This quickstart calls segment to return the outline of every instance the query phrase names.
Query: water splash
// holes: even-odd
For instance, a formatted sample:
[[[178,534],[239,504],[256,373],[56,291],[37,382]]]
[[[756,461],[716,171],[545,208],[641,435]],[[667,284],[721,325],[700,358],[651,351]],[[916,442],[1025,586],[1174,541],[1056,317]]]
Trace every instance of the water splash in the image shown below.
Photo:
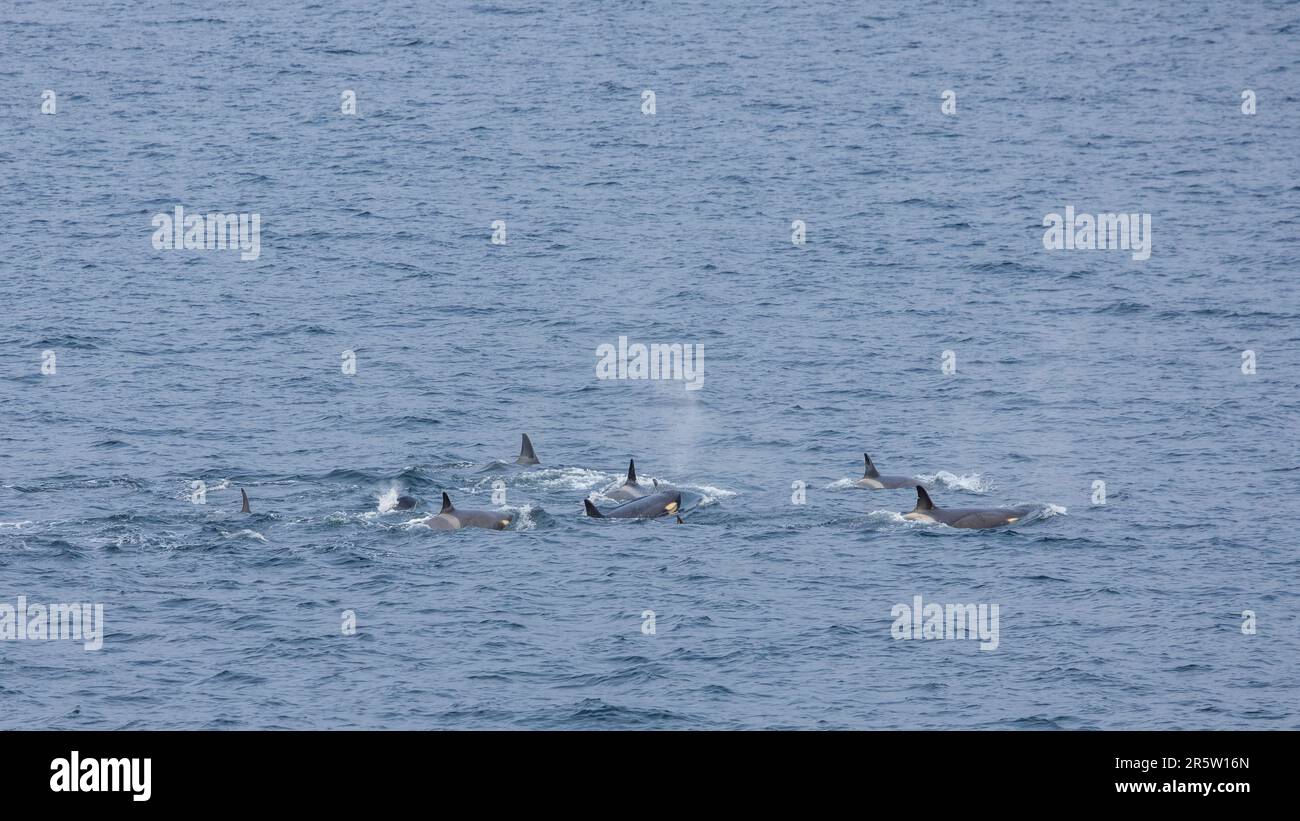
[[[393,485],[378,496],[376,513],[383,514],[391,512],[396,508],[398,497],[401,495],[399,486]]]

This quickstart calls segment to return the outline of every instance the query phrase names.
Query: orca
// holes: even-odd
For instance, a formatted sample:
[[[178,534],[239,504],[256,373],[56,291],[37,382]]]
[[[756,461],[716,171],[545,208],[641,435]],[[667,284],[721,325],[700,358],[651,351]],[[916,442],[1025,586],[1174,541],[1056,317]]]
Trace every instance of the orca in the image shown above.
[[[655,518],[677,514],[681,508],[681,499],[682,495],[680,491],[660,491],[652,494],[628,501],[605,512],[600,511],[589,499],[584,499],[584,505],[587,516],[595,518]]]
[[[913,510],[902,515],[905,519],[924,522],[941,523],[956,528],[977,529],[997,527],[1012,524],[1033,512],[1034,508],[1028,507],[1010,509],[1004,508],[969,508],[951,509],[937,507],[922,486],[916,484],[917,502]]]
[[[248,497],[245,490],[241,488],[242,505],[240,513],[251,513]]]
[[[537,457],[529,437],[526,433],[522,435],[521,451],[515,463],[522,465],[536,465],[541,463]]]
[[[419,503],[418,499],[412,496],[402,495],[397,498],[393,508],[393,510],[407,510],[416,507]]]
[[[502,530],[509,526],[513,520],[513,514],[484,510],[461,510],[454,507],[447,493],[442,493],[442,507],[439,513],[419,522],[433,530],[452,530],[472,527],[496,530]]]
[[[477,472],[512,472],[521,466],[526,467],[536,466],[542,464],[537,456],[528,434],[522,434],[522,439],[520,451],[518,457],[512,462],[494,459]]]
[[[637,499],[649,495],[652,491],[639,484],[636,476],[634,460],[630,460],[626,479],[624,483],[614,490],[603,493],[603,495],[613,500],[622,501]]]
[[[855,482],[855,486],[872,489],[893,489],[917,486],[918,482],[914,477],[890,476],[880,474],[867,453],[864,453],[865,469],[864,476]]]

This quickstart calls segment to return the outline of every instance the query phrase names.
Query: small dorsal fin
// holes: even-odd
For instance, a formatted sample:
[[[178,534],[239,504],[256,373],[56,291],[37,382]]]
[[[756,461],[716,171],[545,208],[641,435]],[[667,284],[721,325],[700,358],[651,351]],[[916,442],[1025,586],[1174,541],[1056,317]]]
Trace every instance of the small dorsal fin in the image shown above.
[[[872,462],[868,454],[864,452],[865,469],[864,474],[864,478],[878,478],[880,474]]]
[[[680,515],[679,514],[676,518],[676,523],[679,524],[684,524],[684,521]]]
[[[242,505],[240,513],[251,513],[248,497],[245,490],[241,488]]]
[[[536,456],[534,449],[529,437],[526,433],[522,435],[521,452],[516,462],[523,465],[540,464],[540,460]]]
[[[920,511],[926,511],[933,510],[935,506],[925,489],[921,486],[917,484],[916,488],[917,494],[917,502],[913,512]]]
[[[604,518],[603,514],[597,509],[590,499],[584,499],[584,506],[586,514],[590,517],[599,518]]]
[[[636,472],[635,471],[634,459],[630,459],[629,466],[626,479],[625,484],[629,485],[633,485],[637,484]]]
[[[448,494],[444,491],[442,495],[442,507],[439,513],[447,513],[452,512],[454,508]]]

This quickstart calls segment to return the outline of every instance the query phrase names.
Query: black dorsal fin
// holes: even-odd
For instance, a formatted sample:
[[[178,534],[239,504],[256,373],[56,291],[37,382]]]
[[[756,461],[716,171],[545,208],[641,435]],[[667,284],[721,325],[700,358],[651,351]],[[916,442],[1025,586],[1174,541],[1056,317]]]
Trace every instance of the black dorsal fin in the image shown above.
[[[626,480],[624,484],[633,485],[637,484],[636,472],[635,471],[634,459],[630,459]]]
[[[864,478],[878,478],[880,474],[872,462],[868,454],[864,452],[865,469]]]
[[[590,517],[599,518],[604,518],[603,514],[597,509],[590,499],[584,499],[584,505],[586,514]]]
[[[452,512],[454,508],[448,494],[444,491],[442,495],[442,507],[439,513],[447,513]]]
[[[528,465],[535,464],[540,464],[540,460],[536,456],[534,449],[529,437],[526,433],[522,435],[521,451],[516,464]]]
[[[917,502],[913,512],[934,510],[935,506],[925,489],[921,485],[916,485],[917,497]]]
[[[241,509],[241,513],[251,513],[248,497],[245,490],[241,488],[242,505]]]

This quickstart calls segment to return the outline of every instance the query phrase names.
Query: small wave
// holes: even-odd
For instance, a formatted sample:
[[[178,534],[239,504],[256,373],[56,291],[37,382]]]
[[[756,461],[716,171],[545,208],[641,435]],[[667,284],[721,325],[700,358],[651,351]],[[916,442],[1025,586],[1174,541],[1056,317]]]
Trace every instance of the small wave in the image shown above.
[[[268,541],[264,535],[256,531],[249,529],[245,529],[237,531],[220,531],[223,538],[230,540],[256,540],[265,543]]]
[[[708,506],[736,496],[736,492],[708,485],[696,485],[687,484],[679,486],[683,489],[693,492],[701,497],[696,507]]]
[[[869,521],[908,526],[923,526],[927,523],[906,519],[903,514],[896,511],[891,511],[877,510],[866,514]]]
[[[376,523],[381,527],[389,527],[384,521],[393,513],[399,513],[403,511],[388,510],[342,511],[336,510],[325,516],[322,521],[326,525],[333,527],[343,527],[358,523]],[[296,523],[310,523],[318,521],[311,517],[296,520]]]
[[[179,543],[173,538],[168,538],[173,534],[166,534],[154,535],[143,532],[131,532],[118,536],[111,544],[112,549],[119,550],[126,548],[139,548],[172,550],[176,549]]]
[[[931,475],[920,475],[916,478],[921,480],[924,485],[937,487],[941,486],[949,490],[958,490],[982,494],[988,492],[993,486],[991,480],[981,474],[957,475],[947,471],[940,471]]]

